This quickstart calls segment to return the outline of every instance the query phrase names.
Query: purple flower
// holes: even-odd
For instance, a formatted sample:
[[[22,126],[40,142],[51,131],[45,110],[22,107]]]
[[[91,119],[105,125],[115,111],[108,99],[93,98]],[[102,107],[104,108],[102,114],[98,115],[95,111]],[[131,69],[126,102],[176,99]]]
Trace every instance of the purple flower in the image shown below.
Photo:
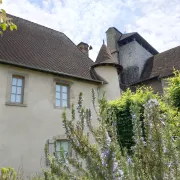
[[[115,162],[113,164],[113,172],[115,172],[117,168],[118,164],[119,163]]]

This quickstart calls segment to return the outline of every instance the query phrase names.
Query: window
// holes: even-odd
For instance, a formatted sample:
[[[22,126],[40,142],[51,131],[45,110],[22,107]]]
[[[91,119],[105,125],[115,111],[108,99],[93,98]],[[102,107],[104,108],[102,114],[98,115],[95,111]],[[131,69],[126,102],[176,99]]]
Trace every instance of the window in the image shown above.
[[[12,76],[11,92],[10,101],[12,103],[22,104],[23,102],[24,85],[24,78],[20,76]]]
[[[68,107],[68,98],[69,100],[68,95],[69,89],[67,85],[57,84],[56,85],[56,103],[55,101],[56,107]]]
[[[63,149],[65,157],[66,156],[70,155],[69,154],[69,142],[64,140],[60,140],[56,141],[56,153],[59,158],[61,157],[61,153],[62,149]]]
[[[60,140],[48,140],[48,152],[51,156],[55,156],[54,155],[55,152],[58,158],[62,157],[61,156],[61,151],[63,150],[65,155],[67,155],[65,156],[71,155],[70,148],[70,144],[68,140],[67,139],[64,139]]]

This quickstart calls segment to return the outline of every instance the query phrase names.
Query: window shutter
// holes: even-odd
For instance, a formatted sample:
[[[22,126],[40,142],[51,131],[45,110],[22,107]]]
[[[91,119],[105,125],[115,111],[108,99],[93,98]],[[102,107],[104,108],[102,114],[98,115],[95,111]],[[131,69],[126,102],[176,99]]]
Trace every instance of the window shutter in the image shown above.
[[[47,142],[47,147],[46,160],[46,165],[50,165],[48,164],[50,163],[48,158],[47,155],[49,155],[53,157],[54,156],[55,148],[55,143],[54,145],[55,141],[56,140],[52,139],[50,141],[50,138]]]
[[[55,148],[55,143],[54,145],[55,141],[53,138],[52,140],[47,141],[49,142],[48,149],[48,151],[49,155],[54,156]]]

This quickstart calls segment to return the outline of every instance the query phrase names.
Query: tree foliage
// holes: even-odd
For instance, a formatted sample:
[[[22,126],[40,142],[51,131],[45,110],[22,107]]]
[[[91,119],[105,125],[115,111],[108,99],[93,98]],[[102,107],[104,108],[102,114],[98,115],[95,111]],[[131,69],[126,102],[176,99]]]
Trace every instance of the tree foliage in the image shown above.
[[[0,29],[1,27],[0,34],[2,35],[4,30],[5,31],[6,31],[8,27],[11,31],[16,30],[17,30],[17,26],[13,23],[11,18],[7,17],[6,12],[4,9],[1,9],[0,14]],[[2,0],[0,0],[0,6],[2,4]]]
[[[63,117],[63,122],[66,132],[66,134],[70,141],[75,154],[71,157],[63,157],[60,159],[50,157],[50,169],[45,172],[45,179],[60,179],[67,180],[72,179],[83,180],[92,180],[96,179],[101,180],[135,180],[139,179],[144,180],[152,180],[157,179],[170,180],[168,179],[177,180],[180,176],[180,167],[179,163],[180,159],[180,144],[179,137],[174,138],[174,131],[178,130],[178,126],[174,126],[170,123],[175,116],[172,116],[172,112],[167,110],[169,108],[162,108],[160,97],[154,95],[150,92],[147,92],[145,100],[136,101],[134,96],[134,103],[131,104],[130,109],[130,114],[132,119],[133,141],[134,142],[131,148],[132,152],[131,155],[127,153],[126,148],[120,149],[118,138],[116,119],[114,112],[104,98],[99,101],[99,110],[97,114],[99,124],[97,127],[93,126],[91,116],[91,110],[84,108],[82,101],[82,94],[79,95],[78,108],[79,119],[75,119],[75,109],[72,107],[72,116],[70,120],[64,112]],[[175,117],[180,121],[180,115]],[[108,123],[109,121],[113,122],[110,126]],[[142,126],[144,126],[145,130],[143,133]],[[93,97],[93,104],[95,101],[94,94]],[[138,92],[138,93],[142,95],[142,91]],[[143,113],[141,109],[143,105]],[[143,115],[143,122],[142,119],[142,113]]]
[[[168,79],[167,78],[167,83],[168,85],[166,89],[166,94],[165,94],[168,101],[168,103],[169,103],[173,106],[179,109],[180,109],[180,71],[174,70],[174,77],[172,77]]]
[[[129,151],[130,150],[132,145],[134,145],[133,134],[133,127],[132,108],[134,105],[138,106],[140,110],[140,119],[142,122],[142,130],[144,135],[144,127],[143,122],[144,116],[143,118],[144,112],[144,104],[150,99],[160,99],[158,95],[154,94],[151,88],[147,88],[143,87],[138,89],[137,90],[135,93],[133,92],[129,89],[125,92],[123,92],[121,97],[118,99],[109,103],[110,105],[109,109],[113,109],[116,118],[112,119],[115,120],[117,125],[117,130],[118,140],[122,148],[126,147]],[[110,121],[109,124],[110,124],[114,123]]]
[[[1,168],[0,180],[17,180],[17,174],[13,168],[9,167],[7,168]]]
[[[91,122],[96,122],[92,118],[92,111],[83,106],[83,96],[80,92],[77,109],[73,105],[70,118],[64,111],[62,118],[67,137],[71,144],[73,152],[71,156],[66,156],[61,148],[61,155],[59,158],[55,152],[53,157],[48,155],[50,163],[49,168],[44,170],[44,180],[92,180],[96,179],[101,180],[179,180],[180,174],[180,141],[179,128],[180,116],[178,106],[174,101],[173,97],[177,97],[179,92],[175,90],[176,96],[173,89],[170,86],[166,94],[161,97],[152,93],[152,91],[148,89],[139,89],[135,94],[129,90],[123,94],[119,100],[109,103],[105,99],[104,97],[98,101],[99,104],[97,112],[96,126]],[[123,139],[119,136],[123,136],[123,128],[128,128],[130,127],[125,125],[127,118],[131,124],[131,132],[130,137],[133,143],[131,143],[131,154],[127,150],[128,146],[121,146]],[[176,87],[179,77],[179,73],[177,73],[175,79],[170,79],[170,85]],[[92,102],[95,108],[96,106],[96,100],[94,90],[92,90]],[[120,125],[125,127],[119,127],[118,121],[124,121]],[[119,114],[115,111],[116,109]]]

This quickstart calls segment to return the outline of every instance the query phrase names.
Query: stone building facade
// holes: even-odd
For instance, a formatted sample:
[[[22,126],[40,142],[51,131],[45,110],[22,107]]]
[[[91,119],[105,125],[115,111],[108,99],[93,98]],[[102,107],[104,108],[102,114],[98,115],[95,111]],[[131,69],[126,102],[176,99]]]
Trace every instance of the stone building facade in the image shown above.
[[[123,66],[123,70],[120,75],[120,87],[122,91],[129,87],[133,90],[135,90],[137,86],[143,86],[141,85],[151,86],[154,90],[154,92],[163,93],[163,79],[173,75],[173,68],[180,69],[180,46],[171,49],[164,52],[160,53],[154,48],[141,36],[136,32],[123,34],[114,27],[110,27],[106,32],[107,40],[107,45],[111,53],[116,60],[116,62]]]
[[[24,177],[28,177],[40,172],[42,167],[47,167],[44,149],[46,143],[48,146],[48,152],[52,155],[53,147],[53,137],[57,139],[59,149],[54,149],[58,154],[61,146],[70,154],[70,145],[66,137],[62,122],[62,112],[66,111],[68,117],[71,113],[72,104],[76,104],[78,99],[79,93],[82,92],[85,106],[92,109],[92,120],[94,125],[97,125],[96,115],[93,109],[91,92],[92,88],[95,90],[97,98],[101,97],[105,90],[107,100],[112,100],[117,99],[120,95],[118,72],[119,74],[123,67],[114,61],[106,45],[103,44],[95,63],[88,56],[88,51],[91,47],[82,42],[77,46],[64,34],[59,32],[28,21],[17,17],[12,17],[18,27],[18,31],[6,31],[0,39],[0,80],[1,84],[0,89],[0,167],[13,166],[18,172],[18,169],[22,170]]]

